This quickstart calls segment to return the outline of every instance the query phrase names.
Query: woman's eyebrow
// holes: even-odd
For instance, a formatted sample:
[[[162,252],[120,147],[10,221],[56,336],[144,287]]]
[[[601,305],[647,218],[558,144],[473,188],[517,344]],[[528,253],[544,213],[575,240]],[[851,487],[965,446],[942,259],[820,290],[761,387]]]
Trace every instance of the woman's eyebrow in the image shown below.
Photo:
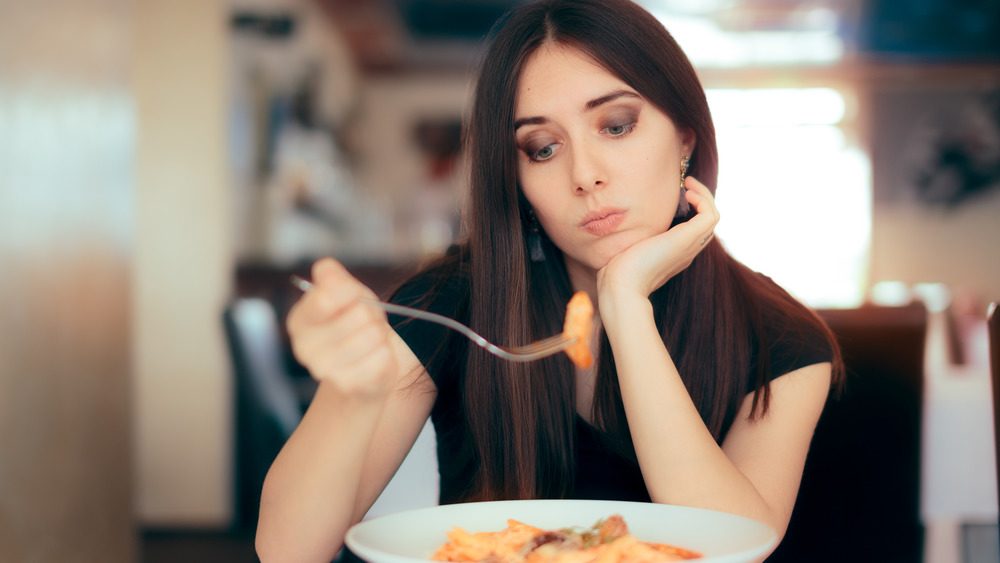
[[[525,118],[517,119],[514,124],[514,129],[515,131],[519,128],[525,125],[538,125],[543,124],[548,122],[548,119],[544,117],[527,117]]]
[[[604,95],[589,101],[584,104],[584,110],[589,111],[620,98],[625,97],[638,99],[642,99],[637,93],[627,90],[620,89],[610,92]],[[539,116],[537,117],[528,117],[517,119],[514,124],[514,130],[526,125],[538,125],[548,123],[548,118]]]
[[[588,111],[592,110],[602,105],[610,102],[622,97],[627,97],[639,99],[640,97],[637,93],[627,90],[616,90],[604,95],[589,101],[584,105],[584,109]]]

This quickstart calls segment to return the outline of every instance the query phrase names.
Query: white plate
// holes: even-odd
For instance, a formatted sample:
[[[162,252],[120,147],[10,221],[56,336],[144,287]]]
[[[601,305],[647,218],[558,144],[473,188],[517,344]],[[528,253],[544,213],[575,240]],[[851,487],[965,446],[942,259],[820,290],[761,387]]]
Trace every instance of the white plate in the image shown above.
[[[598,520],[614,514],[622,515],[630,532],[640,540],[665,543],[702,553],[704,557],[698,563],[746,563],[763,560],[778,540],[775,531],[761,522],[721,512],[678,506],[632,502],[576,500],[523,500],[456,504],[411,510],[383,516],[362,522],[352,527],[346,535],[346,544],[355,554],[371,563],[410,563],[427,561],[440,546],[448,541],[445,533],[458,525],[469,532],[498,531],[506,528],[508,517],[544,529],[556,529],[574,526],[590,527]]]

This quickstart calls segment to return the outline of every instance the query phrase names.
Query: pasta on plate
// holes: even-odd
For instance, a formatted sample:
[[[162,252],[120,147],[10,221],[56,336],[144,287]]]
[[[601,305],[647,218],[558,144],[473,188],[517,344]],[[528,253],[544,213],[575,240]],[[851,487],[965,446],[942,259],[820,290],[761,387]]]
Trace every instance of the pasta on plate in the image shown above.
[[[678,561],[701,558],[699,553],[666,544],[640,541],[630,534],[621,515],[613,515],[586,529],[572,528],[557,530],[544,530],[513,519],[508,520],[508,527],[500,531],[470,533],[457,526],[447,533],[449,541],[440,547],[431,559],[438,561],[505,563],[645,563]]]

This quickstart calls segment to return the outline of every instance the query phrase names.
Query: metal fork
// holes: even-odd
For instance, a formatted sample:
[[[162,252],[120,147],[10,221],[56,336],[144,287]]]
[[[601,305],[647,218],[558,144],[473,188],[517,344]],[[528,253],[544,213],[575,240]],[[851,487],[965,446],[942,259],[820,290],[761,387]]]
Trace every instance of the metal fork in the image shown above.
[[[566,337],[561,333],[526,345],[513,347],[503,347],[495,345],[468,327],[448,317],[426,311],[370,299],[360,299],[365,303],[382,309],[390,313],[414,318],[427,321],[445,326],[459,332],[484,349],[501,358],[516,362],[528,362],[553,355],[563,350],[576,341],[577,337]],[[291,281],[297,288],[304,292],[308,291],[314,286],[311,282],[293,274]]]

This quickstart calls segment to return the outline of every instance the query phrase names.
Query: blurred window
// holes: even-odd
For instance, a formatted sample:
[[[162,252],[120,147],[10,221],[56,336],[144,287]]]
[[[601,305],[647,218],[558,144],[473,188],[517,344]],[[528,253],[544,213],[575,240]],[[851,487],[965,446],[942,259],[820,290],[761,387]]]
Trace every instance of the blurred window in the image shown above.
[[[852,307],[862,302],[867,281],[871,226],[871,180],[869,155],[859,145],[853,109],[854,94],[847,89],[797,87],[794,70],[811,71],[812,81],[824,74],[835,78],[854,46],[849,45],[851,24],[857,17],[858,4],[824,0],[797,2],[749,2],[726,0],[637,0],[666,26],[703,77],[716,128],[720,157],[718,204],[723,217],[716,231],[726,248],[746,265],[769,276],[800,299],[815,307]],[[776,81],[791,88],[765,88]]]
[[[842,35],[848,8],[830,0],[815,0],[810,2],[766,3],[737,2],[716,0],[642,0],[638,2],[662,22],[681,46],[693,64],[701,68],[730,68],[754,66],[801,65],[824,65],[836,63],[845,57],[845,42]]]
[[[850,134],[844,93],[830,88],[805,88],[797,89],[707,89],[716,129],[720,156],[719,188],[717,202],[722,218],[716,233],[730,253],[753,269],[765,273],[802,300],[815,307],[851,307],[861,303],[866,283],[871,229],[871,187],[868,157]]]

